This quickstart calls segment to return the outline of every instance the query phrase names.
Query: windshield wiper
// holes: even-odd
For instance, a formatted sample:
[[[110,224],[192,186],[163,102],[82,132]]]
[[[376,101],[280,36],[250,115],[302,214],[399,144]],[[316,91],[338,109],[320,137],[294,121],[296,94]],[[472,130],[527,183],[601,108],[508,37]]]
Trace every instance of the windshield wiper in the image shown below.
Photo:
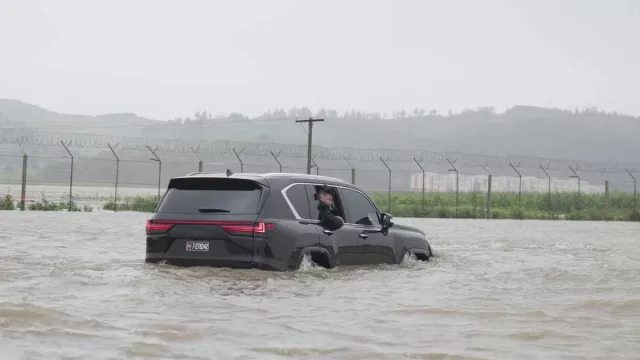
[[[230,210],[214,208],[202,208],[197,210],[200,212],[207,213],[217,213],[221,212],[228,213],[230,212]]]

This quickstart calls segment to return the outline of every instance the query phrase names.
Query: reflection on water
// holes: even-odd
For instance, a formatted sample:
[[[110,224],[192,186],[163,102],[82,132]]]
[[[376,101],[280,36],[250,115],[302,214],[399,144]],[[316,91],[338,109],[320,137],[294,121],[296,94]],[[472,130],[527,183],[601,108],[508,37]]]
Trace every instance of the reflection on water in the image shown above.
[[[640,352],[640,254],[638,224],[436,220],[401,219],[397,221],[425,229],[436,252],[436,259],[424,264],[408,257],[402,264],[331,269],[320,269],[307,258],[299,271],[280,273],[263,271],[176,267],[143,263],[145,214],[117,213],[30,213],[2,212],[0,279],[0,346],[2,359],[123,359],[280,359],[284,358],[331,359],[637,359]]]

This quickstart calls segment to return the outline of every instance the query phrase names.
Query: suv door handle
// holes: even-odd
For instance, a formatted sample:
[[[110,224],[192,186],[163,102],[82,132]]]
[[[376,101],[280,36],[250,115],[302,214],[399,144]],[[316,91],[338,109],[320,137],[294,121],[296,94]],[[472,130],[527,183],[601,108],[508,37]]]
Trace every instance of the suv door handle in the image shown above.
[[[334,232],[330,230],[325,230],[327,229],[323,230],[323,233],[328,235],[332,235]]]
[[[358,236],[363,239],[365,239],[369,237],[369,235],[363,232],[361,233],[359,233]]]

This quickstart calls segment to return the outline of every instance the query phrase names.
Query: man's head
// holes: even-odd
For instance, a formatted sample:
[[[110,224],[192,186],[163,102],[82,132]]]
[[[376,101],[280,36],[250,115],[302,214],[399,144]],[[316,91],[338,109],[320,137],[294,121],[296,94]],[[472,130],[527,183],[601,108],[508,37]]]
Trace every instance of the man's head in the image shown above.
[[[317,196],[318,200],[328,205],[332,205],[333,203],[333,191],[329,188],[325,186],[319,188],[317,192]]]

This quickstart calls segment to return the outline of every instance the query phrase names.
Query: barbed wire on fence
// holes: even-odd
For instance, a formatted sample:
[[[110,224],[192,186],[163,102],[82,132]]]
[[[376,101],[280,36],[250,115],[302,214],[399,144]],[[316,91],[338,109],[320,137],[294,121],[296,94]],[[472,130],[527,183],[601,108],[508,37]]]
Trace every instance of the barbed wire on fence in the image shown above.
[[[270,157],[277,153],[279,158],[307,158],[307,146],[303,145],[221,140],[210,141],[202,140],[164,139],[141,137],[110,136],[93,134],[54,132],[12,128],[0,131],[0,144],[14,144],[21,147],[25,145],[46,146],[58,146],[62,143],[69,144],[71,148],[92,149],[107,149],[108,144],[118,144],[118,149],[144,151],[153,148],[168,152],[197,154],[202,153],[230,154],[235,150],[242,151],[242,155]],[[623,174],[627,168],[638,168],[639,164],[612,162],[590,162],[581,160],[559,159],[548,159],[526,156],[498,156],[457,152],[435,152],[416,149],[365,149],[346,147],[330,147],[314,146],[314,160],[337,160],[379,162],[380,157],[395,163],[414,163],[418,157],[421,163],[440,164],[448,164],[448,159],[457,159],[457,164],[466,167],[486,169],[490,168],[499,169],[510,168],[512,163],[519,163],[519,168],[539,170],[542,165],[548,170],[559,171],[567,171],[567,166],[579,167],[581,172],[592,173]]]

